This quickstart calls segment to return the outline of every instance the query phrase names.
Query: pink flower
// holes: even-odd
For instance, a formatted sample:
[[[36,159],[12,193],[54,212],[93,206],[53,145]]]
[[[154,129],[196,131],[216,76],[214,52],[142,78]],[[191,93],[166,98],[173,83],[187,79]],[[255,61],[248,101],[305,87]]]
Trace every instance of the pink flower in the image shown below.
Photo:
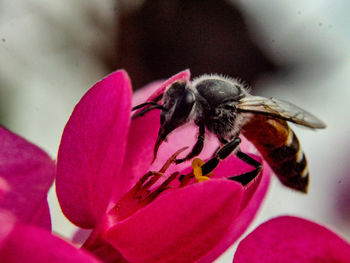
[[[55,169],[55,163],[46,153],[34,145],[5,129],[0,126],[0,256],[1,262],[92,262],[99,262],[94,257],[81,250],[77,249],[60,238],[51,235],[51,223],[47,200],[47,193],[53,182]]]
[[[181,188],[179,184],[178,175],[172,173],[185,169],[190,164],[172,165],[165,173],[167,177],[173,174],[170,190],[166,187],[157,193],[160,183],[154,182],[155,186],[150,185],[151,180],[162,179],[157,175],[150,176],[142,185],[141,178],[149,171],[157,171],[175,151],[184,146],[192,146],[195,141],[195,131],[190,127],[169,135],[169,143],[163,144],[160,148],[156,162],[151,166],[154,144],[156,140],[159,127],[159,111],[153,111],[140,118],[130,121],[131,101],[131,85],[127,73],[121,70],[113,73],[96,84],[87,92],[76,106],[64,130],[58,154],[56,186],[57,194],[62,210],[68,219],[81,228],[94,229],[84,246],[106,261],[125,260],[132,262],[210,262],[230,246],[245,230],[253,218],[263,199],[269,183],[270,171],[265,166],[259,177],[244,189],[239,183],[222,178],[227,176],[238,175],[252,169],[233,156],[224,161],[214,172],[216,178],[200,183],[191,183]],[[143,102],[161,83],[155,83],[135,94],[134,101]],[[215,151],[215,143],[206,143],[202,159]],[[181,77],[189,78],[189,71],[181,72]]]
[[[284,263],[288,262],[309,263],[331,262],[344,263],[350,262],[350,244],[345,241],[340,237],[326,228],[322,226],[307,220],[295,217],[287,216],[275,218],[264,223],[257,228],[244,239],[240,242],[233,261],[235,263]]]

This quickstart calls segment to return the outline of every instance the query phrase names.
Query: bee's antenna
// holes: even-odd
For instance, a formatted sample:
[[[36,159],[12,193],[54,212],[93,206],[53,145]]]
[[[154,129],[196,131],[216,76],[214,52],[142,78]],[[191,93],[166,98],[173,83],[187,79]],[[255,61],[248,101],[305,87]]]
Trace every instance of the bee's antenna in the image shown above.
[[[148,105],[152,105],[161,106],[161,107],[163,106],[157,103],[158,102],[148,101],[150,102],[146,102],[133,107],[132,110],[133,111],[139,109]]]
[[[166,110],[163,106],[154,102],[149,102],[138,105],[132,108],[132,110],[135,110],[143,107],[148,105],[152,105],[152,106],[145,108],[140,111],[136,113],[132,116],[132,119],[134,119],[138,117],[142,116],[148,112],[152,110],[157,109]]]

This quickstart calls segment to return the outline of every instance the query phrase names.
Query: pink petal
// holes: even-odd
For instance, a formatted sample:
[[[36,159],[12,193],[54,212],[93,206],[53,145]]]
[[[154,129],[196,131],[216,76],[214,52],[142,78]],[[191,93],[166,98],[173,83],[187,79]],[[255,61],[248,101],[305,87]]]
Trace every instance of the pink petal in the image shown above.
[[[2,247],[6,242],[7,242],[10,234],[14,228],[16,220],[12,213],[11,213],[8,211],[4,210],[0,210],[0,252]]]
[[[39,207],[37,211],[35,216],[31,219],[33,225],[39,225],[46,229],[51,229],[51,219],[50,212],[49,208],[48,201],[44,202],[41,207]],[[36,224],[34,223],[37,222]]]
[[[7,192],[0,203],[0,208],[11,211],[22,223],[31,223],[51,230],[49,211],[47,205],[47,193],[53,182],[55,170],[55,163],[45,152],[33,144],[5,129],[6,128],[0,127],[0,176],[4,178],[8,188]],[[45,217],[40,216],[45,214]]]
[[[246,186],[243,192],[242,199],[238,213],[235,219],[233,220],[222,239],[215,248],[214,248],[201,258],[198,262],[202,263],[207,262],[212,262],[234,243],[244,232],[248,227],[254,218],[266,194],[270,182],[271,170],[267,164],[263,164],[263,169],[256,179]],[[239,175],[254,169],[252,167],[234,156],[230,156],[230,157],[220,163],[220,164],[214,171],[214,177],[218,178]],[[250,155],[254,158],[261,162],[261,160],[258,156]]]
[[[337,235],[326,228],[322,226],[307,220],[295,217],[287,216],[283,216],[268,221],[262,224],[244,239],[239,245],[234,258],[234,262],[254,263],[255,262],[263,263],[268,262],[291,262],[306,263],[333,262],[342,263],[350,262],[350,245]]]
[[[15,224],[14,218],[7,214],[0,213],[0,256],[1,262],[22,263],[22,262],[45,263],[49,262],[53,263],[57,262],[86,262],[97,263],[99,261],[85,251],[77,249],[63,240],[52,235],[48,232],[40,228],[18,224],[20,223]]]
[[[76,106],[64,130],[58,155],[56,189],[58,198],[64,214],[76,225],[86,228],[93,228],[105,211],[112,192],[117,182],[116,177],[119,173],[123,162],[130,117],[131,103],[131,86],[129,78],[125,71],[121,70],[113,73],[94,85],[83,97]]]
[[[144,116],[132,120],[130,125],[125,156],[123,166],[120,175],[118,178],[118,184],[116,185],[114,193],[110,203],[112,207],[138,180],[143,174],[149,171],[151,165],[153,148],[157,137],[158,131],[160,125],[159,120],[159,111],[155,110],[148,113]],[[156,81],[137,91],[133,95],[133,106],[145,102],[147,97],[160,87],[163,82]]]
[[[159,89],[164,82],[165,81],[158,80],[150,83],[140,89],[139,89],[134,92],[133,91],[132,104],[133,107],[145,102],[146,102],[147,98],[148,98],[158,89]]]
[[[152,158],[153,147],[157,136],[159,125],[159,112],[153,111],[140,118],[134,119],[131,123],[127,141],[127,145],[124,162],[122,168],[120,175],[118,177],[118,184],[115,189],[113,200],[118,201],[123,194],[133,185],[134,185],[139,178],[150,169]]]
[[[235,182],[224,179],[216,179],[167,192],[142,209],[137,212],[132,216],[113,227],[105,234],[105,238],[128,260],[132,262],[193,262],[213,248],[220,240],[227,230],[236,214],[240,204],[242,189],[241,185]]]
[[[9,186],[6,180],[5,179],[5,178],[0,177],[0,205],[2,200],[2,199],[5,194],[6,193],[8,192],[10,187]]]

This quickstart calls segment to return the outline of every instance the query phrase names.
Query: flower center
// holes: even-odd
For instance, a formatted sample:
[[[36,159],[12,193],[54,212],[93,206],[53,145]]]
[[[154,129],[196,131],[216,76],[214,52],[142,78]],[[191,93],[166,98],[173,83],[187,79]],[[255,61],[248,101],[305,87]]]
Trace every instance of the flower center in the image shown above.
[[[191,172],[185,175],[181,175],[178,171],[173,173],[168,177],[159,185],[151,189],[160,178],[165,177],[165,173],[171,164],[174,163],[178,155],[188,147],[184,147],[175,152],[166,162],[159,171],[150,171],[143,175],[140,179],[116,204],[108,213],[109,223],[114,224],[129,217],[137,211],[151,202],[156,198],[164,191],[171,188],[180,188],[189,184],[194,177],[206,177],[198,174],[199,172]],[[199,171],[201,166],[204,162],[196,161],[196,171]]]

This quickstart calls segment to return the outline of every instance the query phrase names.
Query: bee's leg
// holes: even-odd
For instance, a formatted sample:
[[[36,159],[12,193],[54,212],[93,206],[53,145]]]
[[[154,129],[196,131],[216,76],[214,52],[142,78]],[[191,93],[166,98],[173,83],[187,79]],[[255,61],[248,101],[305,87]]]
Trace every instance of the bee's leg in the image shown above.
[[[219,140],[225,143],[217,152],[214,157],[201,166],[202,170],[202,175],[204,176],[208,174],[215,169],[215,168],[219,163],[219,161],[224,159],[228,157],[231,153],[237,149],[241,141],[239,137],[237,137],[228,143],[223,140]],[[229,177],[230,180],[236,181],[240,183],[244,186],[253,180],[258,175],[262,168],[261,164],[253,158],[238,149],[235,154],[240,159],[255,168],[254,170],[237,176]]]
[[[218,138],[221,144],[218,146],[211,156],[211,158],[215,157],[217,153],[223,145],[227,144],[228,142],[228,141],[222,138]]]
[[[233,141],[228,142],[221,147],[217,152],[213,158],[212,158],[208,161],[202,166],[201,165],[202,170],[202,174],[204,175],[208,174],[216,168],[220,161],[228,157],[232,152],[236,150],[239,145],[241,141],[242,140],[238,137],[237,137],[232,140]]]
[[[190,153],[184,158],[180,159],[176,159],[175,162],[177,164],[181,163],[187,160],[191,159],[196,156],[200,154],[202,150],[204,145],[205,133],[205,127],[203,124],[199,126],[199,134],[198,132],[197,140]]]
[[[239,150],[236,152],[236,156],[243,161],[248,164],[254,167],[255,169],[251,171],[237,176],[229,177],[228,179],[236,181],[240,183],[244,186],[256,178],[256,177],[260,172],[262,168],[262,164],[257,161],[256,160],[245,153]]]

